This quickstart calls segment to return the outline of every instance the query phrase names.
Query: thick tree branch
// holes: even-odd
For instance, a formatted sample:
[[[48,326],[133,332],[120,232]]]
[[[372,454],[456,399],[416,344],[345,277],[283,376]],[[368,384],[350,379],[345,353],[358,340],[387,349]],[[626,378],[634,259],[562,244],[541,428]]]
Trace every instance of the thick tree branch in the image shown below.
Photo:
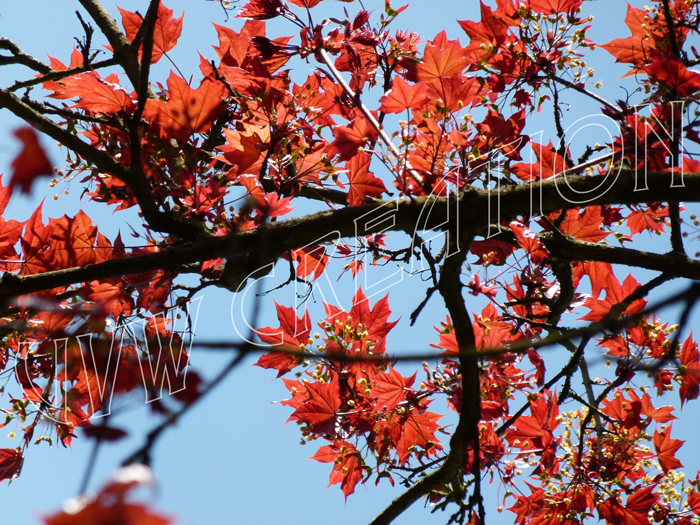
[[[222,257],[241,264],[238,280],[227,285],[235,290],[250,273],[280,258],[289,250],[309,245],[333,233],[341,237],[354,237],[360,225],[364,234],[380,233],[388,228],[382,220],[365,226],[367,215],[379,210],[393,216],[395,222],[388,230],[399,231],[444,228],[446,224],[454,226],[454,206],[460,205],[460,227],[478,229],[487,215],[489,200],[495,201],[498,197],[483,190],[471,189],[461,195],[457,202],[454,197],[422,197],[395,202],[375,203],[335,210],[263,225],[253,230],[232,233],[225,237],[205,238],[187,245],[169,248],[157,253],[107,261],[103,263],[20,277],[8,274],[2,281],[0,299],[5,301],[15,296],[93,280],[163,269],[178,271],[182,266]],[[700,281],[700,261],[673,254],[656,254],[584,242],[561,236],[555,239],[544,233],[541,238],[551,253],[564,260],[595,260],[661,271],[670,271],[675,276]],[[648,190],[634,192],[633,172],[619,178],[616,185],[599,197],[591,200],[591,204],[628,204],[660,200],[678,202],[700,201],[700,174],[686,174],[684,188],[670,187],[671,175],[664,173],[648,174]],[[530,186],[521,185],[501,191],[501,219],[527,215],[530,210]],[[533,191],[541,190],[543,197],[543,212],[579,207],[560,194],[555,181],[549,180],[533,186]],[[569,180],[568,188],[578,192],[585,192],[596,188],[605,180],[604,176],[576,177]],[[268,245],[263,258],[260,245],[262,238]],[[5,94],[0,90],[0,106]],[[90,147],[69,135],[83,146]]]

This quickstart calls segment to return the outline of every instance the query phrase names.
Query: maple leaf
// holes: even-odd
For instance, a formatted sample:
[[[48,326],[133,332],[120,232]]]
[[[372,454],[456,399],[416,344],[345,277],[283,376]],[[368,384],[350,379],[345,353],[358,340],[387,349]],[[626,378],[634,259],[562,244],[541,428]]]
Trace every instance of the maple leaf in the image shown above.
[[[664,232],[664,220],[662,216],[668,214],[659,213],[652,207],[645,208],[640,209],[636,209],[627,216],[626,221],[632,235],[638,234],[645,230],[649,230],[651,232]]]
[[[294,309],[282,306],[275,302],[280,327],[276,329],[270,327],[260,328],[256,332],[261,341],[283,350],[290,350],[299,351],[304,348],[308,341],[311,325],[309,314],[305,310],[303,318],[297,317]],[[278,377],[282,376],[299,363],[296,356],[280,352],[273,352],[262,355],[255,365],[267,369],[271,368],[278,371]]]
[[[314,273],[313,282],[324,272],[329,260],[324,246],[319,245],[311,247],[307,247],[291,251],[292,259],[297,261],[298,265],[296,269],[296,275],[302,278],[304,278]]]
[[[167,82],[169,93],[169,101],[153,100],[147,100],[143,117],[150,121],[154,127],[160,130],[161,137],[174,139],[181,143],[185,141],[194,133],[206,133],[224,108],[221,100],[225,91],[223,84],[205,79],[196,90],[191,89],[184,80],[171,71]]]
[[[391,313],[388,300],[388,294],[377,301],[370,310],[369,301],[360,287],[353,298],[353,304],[350,315],[355,322],[363,325],[368,333],[368,337],[376,341],[385,338],[390,330],[396,325],[398,321],[388,322]]]
[[[11,481],[12,479],[16,478],[20,475],[24,459],[21,452],[17,449],[4,448],[0,450],[0,481],[7,479]]]
[[[20,240],[20,244],[24,257],[24,263],[20,271],[20,275],[24,275],[41,273],[49,270],[49,264],[43,255],[46,249],[52,232],[43,223],[42,219],[41,204],[33,213],[31,217],[27,220],[24,235]]]
[[[488,239],[483,241],[479,240],[473,241],[470,247],[470,252],[478,256],[479,260],[482,264],[487,262],[493,264],[500,265],[504,264],[507,258],[515,249],[514,245],[495,239]]]
[[[625,23],[631,31],[632,36],[625,38],[618,38],[599,46],[607,51],[616,58],[616,62],[633,64],[636,66],[641,66],[647,62],[649,55],[649,51],[655,48],[655,42],[653,38],[646,38],[647,30],[641,26],[646,25],[645,19],[646,14],[642,9],[634,8],[628,2],[627,15],[626,13]]]
[[[588,206],[582,214],[576,209],[572,209],[567,212],[566,217],[561,225],[560,230],[564,233],[578,239],[590,242],[599,242],[612,233],[603,231],[599,228],[603,223],[602,211],[600,206]]]
[[[62,99],[71,97],[66,97],[63,93],[65,89],[63,81],[47,81],[42,83],[42,88],[54,92],[48,96],[53,98]],[[78,67],[83,65],[83,57],[81,52],[74,46],[71,56],[70,68]],[[59,71],[63,71],[69,68],[64,63],[58,60],[53,57],[49,56],[51,70]]]
[[[652,53],[651,58],[651,64],[644,66],[644,69],[652,80],[683,97],[686,97],[700,91],[700,73],[690,70],[679,60],[672,56],[666,56],[662,57],[659,53]]]
[[[81,209],[73,219],[65,215],[59,219],[51,219],[49,224],[52,234],[52,242],[51,249],[47,255],[47,259],[51,255],[55,263],[62,268],[87,265],[96,262],[96,255],[93,248],[96,238],[97,229],[86,214]]]
[[[575,288],[583,276],[587,275],[590,279],[592,291],[592,297],[596,300],[599,296],[601,291],[607,286],[608,280],[608,276],[612,271],[612,264],[598,261],[583,261],[585,262],[574,263],[574,271],[573,275]]]
[[[567,167],[565,160],[561,155],[553,150],[553,146],[551,141],[545,146],[531,141],[530,144],[539,162],[532,164],[519,163],[511,167],[511,172],[524,181],[548,179],[565,171]]]
[[[412,410],[406,417],[401,419],[401,433],[398,441],[396,444],[396,451],[401,465],[405,465],[409,457],[418,446],[427,452],[426,457],[436,453],[443,448],[439,445],[440,441],[435,435],[436,430],[440,427],[436,422],[443,416],[441,415],[427,411],[418,414],[416,410]]]
[[[678,418],[672,414],[674,407],[672,406],[666,406],[658,408],[654,407],[651,400],[651,397],[645,393],[640,400],[635,392],[631,390],[630,397],[633,401],[633,402],[639,399],[641,406],[641,411],[642,415],[649,417],[658,423],[666,423]]]
[[[395,409],[406,397],[408,392],[412,391],[412,386],[415,380],[416,374],[407,378],[403,376],[390,366],[388,372],[381,372],[375,376],[374,380],[376,384],[372,391],[372,397],[376,399],[375,410],[379,411],[383,410],[390,411]]]
[[[257,20],[265,20],[274,18],[280,15],[284,11],[285,6],[281,0],[250,0],[247,4],[242,7],[238,15],[241,18],[249,18]]]
[[[18,185],[22,193],[30,194],[32,184],[37,177],[44,175],[54,175],[53,167],[44,150],[40,144],[38,136],[33,128],[27,126],[19,128],[14,131],[14,135],[23,143],[23,148],[11,163],[12,173],[9,185],[13,190]]]
[[[682,406],[688,400],[697,399],[700,393],[700,367],[698,345],[692,340],[692,331],[690,335],[684,342],[679,359],[681,365],[678,372],[681,377],[681,385],[679,391]]]
[[[676,452],[682,445],[685,441],[670,438],[670,433],[672,428],[672,424],[660,432],[655,430],[653,438],[653,443],[660,465],[665,473],[670,470],[683,467],[680,461],[674,457]]]
[[[340,407],[339,388],[339,383],[335,380],[328,383],[305,383],[306,390],[310,398],[302,404],[290,417],[288,421],[299,420],[309,425],[309,430],[317,434],[321,434],[336,435],[336,429],[337,413]]]
[[[395,113],[400,113],[409,109],[418,109],[424,105],[429,99],[428,92],[428,85],[422,82],[414,85],[410,85],[399,76],[394,76],[392,83],[392,88],[383,96],[378,100],[381,104],[379,111],[390,114]]]
[[[335,154],[339,154],[338,161],[347,161],[359,154],[358,148],[363,148],[367,143],[376,141],[378,137],[378,133],[370,123],[362,116],[359,116],[351,122],[349,126],[336,126],[333,130],[334,141],[326,148],[326,152],[331,159]]]
[[[352,443],[341,441],[337,441],[330,445],[321,447],[310,459],[326,463],[333,463],[333,468],[330,477],[329,487],[340,482],[346,500],[349,495],[353,493],[356,485],[362,479],[364,472],[364,468],[359,452]]]
[[[647,525],[650,523],[648,517],[649,510],[658,502],[659,498],[658,494],[653,494],[656,485],[651,485],[647,487],[639,489],[627,497],[627,501],[624,505],[615,498],[609,498],[603,502],[598,504],[597,509],[601,517],[613,525]]]
[[[573,14],[574,11],[581,6],[583,0],[527,0],[526,6],[533,11],[539,13],[546,15],[556,14],[560,13]]]
[[[96,72],[89,72],[71,77],[61,82],[65,85],[64,98],[79,98],[78,102],[73,106],[82,109],[95,113],[113,114],[123,110],[131,113],[136,108],[136,104],[126,90],[119,85],[117,74],[113,74],[104,79]]]
[[[223,153],[213,158],[235,166],[227,175],[231,178],[234,174],[239,176],[248,173],[256,174],[262,166],[264,157],[263,152],[265,145],[269,140],[269,133],[253,127],[248,127],[242,131],[224,129],[224,134],[228,143],[216,147]]]
[[[604,318],[613,306],[619,304],[638,288],[639,284],[630,273],[621,286],[619,282],[612,272],[607,275],[606,295],[605,299],[588,298],[584,304],[585,307],[591,309],[589,313],[579,319],[581,320],[598,321]],[[646,304],[645,299],[639,299],[629,304],[621,315],[632,315],[642,310]]]
[[[456,76],[461,74],[469,62],[464,49],[460,45],[458,40],[448,40],[444,29],[433,41],[426,45],[421,62],[407,57],[401,59],[400,64],[406,69],[405,78],[414,82],[425,81]]]
[[[183,25],[184,13],[176,20],[173,15],[175,11],[168,9],[161,1],[158,8],[158,17],[156,21],[153,36],[153,45],[151,57],[151,63],[154,64],[161,60],[164,54],[173,49],[176,45],[181,34]],[[122,24],[124,28],[126,38],[130,43],[135,38],[142,24],[143,20],[139,14],[127,11],[117,7],[122,15]],[[139,60],[142,60],[143,46],[139,48]]]
[[[373,175],[369,170],[371,159],[371,155],[367,153],[361,153],[352,157],[346,164],[350,187],[347,198],[347,202],[352,206],[358,206],[364,204],[366,197],[378,197],[387,190],[382,180]]]
[[[693,491],[688,497],[687,501],[688,505],[691,509],[696,515],[700,515],[700,493]]]
[[[310,8],[312,8],[319,4],[322,0],[289,0],[289,2],[299,7]]]
[[[292,196],[288,197],[280,198],[276,192],[264,193],[268,204],[266,208],[262,210],[264,216],[272,218],[283,216],[295,209],[290,204],[293,197]]]
[[[257,20],[247,20],[239,33],[225,26],[214,24],[219,40],[219,46],[213,46],[217,53],[223,64],[235,67],[242,67],[246,64],[249,55],[254,49],[251,42],[251,38],[256,37],[264,37],[266,33],[265,28],[265,23]]]
[[[130,293],[127,291],[125,282],[120,278],[113,278],[100,281],[93,281],[81,292],[87,300],[95,302],[102,311],[107,315],[115,319],[120,319],[122,315],[127,316],[131,315],[135,305]]]
[[[537,236],[522,224],[514,221],[509,225],[515,236],[519,245],[529,254],[533,264],[538,265],[544,261],[549,256],[548,252]]]
[[[505,21],[494,15],[491,8],[480,2],[481,8],[481,21],[477,23],[473,21],[458,21],[459,24],[469,37],[470,41],[469,45],[464,51],[473,57],[471,60],[476,62],[494,53],[502,44],[506,42],[508,35],[508,25]]]

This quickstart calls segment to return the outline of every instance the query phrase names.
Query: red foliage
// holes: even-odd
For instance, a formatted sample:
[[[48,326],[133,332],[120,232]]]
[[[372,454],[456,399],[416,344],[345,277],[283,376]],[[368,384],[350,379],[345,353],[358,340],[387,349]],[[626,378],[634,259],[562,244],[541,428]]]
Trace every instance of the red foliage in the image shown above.
[[[11,164],[12,169],[13,169],[9,185],[12,189],[19,186],[22,193],[30,193],[33,181],[40,176],[44,176],[53,175],[53,167],[44,150],[40,144],[38,134],[30,127],[23,127],[14,131],[14,135],[22,142],[23,148]]]
[[[354,277],[368,277],[364,290],[358,287],[349,310],[327,303],[315,334],[310,313],[275,303],[279,327],[252,328],[266,348],[255,366],[276,371],[291,395],[283,404],[306,442],[324,442],[311,459],[331,464],[329,485],[339,484],[345,498],[370,479],[416,483],[435,508],[461,505],[452,522],[480,523],[479,479],[488,475],[502,485],[516,523],[576,525],[595,518],[613,525],[687,524],[700,515],[699,483],[682,479],[674,407],[656,402],[661,395],[676,389],[681,407],[700,397],[700,352],[692,337],[646,311],[648,293],[668,277],[696,277],[696,261],[685,255],[685,236],[699,221],[679,219],[678,199],[636,197],[649,178],[664,175],[680,188],[681,176],[700,170],[689,143],[700,144],[700,122],[689,118],[700,99],[699,53],[687,43],[699,30],[695,2],[659,2],[644,11],[628,5],[625,21],[632,35],[600,45],[643,86],[614,104],[597,95],[586,60],[596,46],[586,35],[591,26],[583,0],[499,0],[479,4],[480,21],[458,21],[469,40],[465,46],[442,31],[422,45],[417,34],[388,28],[406,7],[364,8],[313,23],[318,0],[250,0],[237,11],[246,22],[236,30],[217,24],[213,60],[201,55],[196,79],[171,70],[165,85],[145,76],[143,45],[152,41],[151,65],[177,46],[185,20],[159,2],[153,35],[146,35],[142,14],[120,9],[123,35],[110,20],[101,20],[116,54],[102,63],[81,43],[71,51],[70,67],[50,56],[50,71],[4,42],[2,63],[26,65],[42,74],[1,91],[0,104],[69,148],[66,163],[50,184],[85,184],[85,198],[135,212],[129,222],[136,243],[108,239],[84,211],[45,220],[40,205],[24,222],[0,217],[2,332],[0,366],[9,402],[3,413],[24,434],[19,447],[0,449],[0,480],[18,477],[35,429],[47,426],[65,448],[80,434],[102,442],[122,439],[126,431],[91,422],[116,396],[144,388],[154,413],[164,415],[167,427],[212,387],[191,366],[178,311],[208,285],[239,291],[281,259],[289,279],[266,293],[295,282],[309,287],[306,300],[335,268],[334,258]],[[441,296],[449,311],[420,370],[408,368],[390,353],[395,326],[388,298],[367,299],[380,267],[417,262],[412,284],[431,283],[401,301],[415,300],[412,322]],[[111,481],[100,493],[44,520],[47,525],[118,523],[159,525],[171,522],[142,504],[128,502],[128,492],[147,477]],[[607,144],[591,146],[576,160],[577,148],[568,148],[568,94],[593,101],[619,127]],[[0,187],[0,215],[4,215],[15,187],[28,194],[35,179],[55,173],[33,126],[14,131],[24,148],[13,161],[9,185]],[[636,179],[625,195],[566,193],[573,186],[620,175]],[[670,233],[671,243],[655,254],[625,249],[625,244]],[[620,264],[664,272],[662,278],[640,283],[636,271],[621,282],[614,275]],[[554,133],[531,140],[538,113],[554,112]],[[41,84],[55,104],[14,96],[18,89]],[[290,22],[299,34],[268,38],[265,21]],[[544,347],[564,347],[563,366],[555,374]],[[615,367],[591,378],[594,351]],[[319,64],[306,79],[289,70],[303,60]],[[324,214],[307,217],[303,199],[314,199]],[[390,230],[409,234],[408,245],[398,249]],[[255,347],[252,341],[237,347],[240,359]],[[469,251],[478,259],[451,269]],[[444,248],[437,247],[437,230],[446,232]],[[159,399],[166,380],[173,399]],[[357,242],[322,237],[332,232]],[[676,301],[692,301],[693,289]],[[202,279],[193,288],[185,275]]]

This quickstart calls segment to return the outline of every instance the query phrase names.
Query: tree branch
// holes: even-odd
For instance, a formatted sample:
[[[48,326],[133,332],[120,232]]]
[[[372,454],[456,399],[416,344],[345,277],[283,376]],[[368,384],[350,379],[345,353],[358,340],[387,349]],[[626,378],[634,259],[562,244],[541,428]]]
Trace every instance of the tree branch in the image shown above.
[[[98,0],[79,0],[81,5],[88,13],[107,39],[113,50],[115,60],[121,65],[131,82],[132,86],[136,87],[139,85],[140,71],[140,65],[138,59],[138,50],[134,51],[130,46],[130,43],[120,29],[115,21],[104,8]]]
[[[228,286],[234,290],[244,282],[247,275],[267,264],[275,261],[289,250],[305,246],[317,240],[321,234],[335,232],[341,237],[355,237],[357,221],[379,209],[395,218],[394,223],[389,227],[381,221],[366,228],[365,234],[379,233],[386,230],[401,231],[408,229],[441,229],[455,225],[455,216],[459,215],[460,227],[477,229],[484,220],[490,200],[499,198],[485,190],[471,189],[462,194],[455,203],[454,197],[419,197],[408,200],[374,203],[322,212],[307,216],[263,225],[253,230],[234,232],[222,237],[205,238],[185,245],[168,248],[156,253],[112,260],[98,264],[24,276],[5,274],[0,289],[0,302],[16,296],[83,282],[164,269],[178,271],[182,266],[222,257],[240,263],[241,277]],[[684,256],[651,253],[584,242],[567,237],[552,238],[549,234],[541,234],[541,240],[551,253],[564,260],[595,260],[667,272],[674,276],[700,280],[700,262]],[[700,174],[685,174],[685,188],[670,187],[671,173],[648,174],[648,190],[633,192],[634,177],[632,172],[628,177],[620,177],[618,184],[589,204],[628,204],[658,200],[680,202],[700,201]],[[520,185],[501,191],[501,219],[530,213],[530,186]],[[533,184],[533,191],[541,190],[543,197],[543,212],[578,207],[559,193],[554,180]],[[581,193],[595,189],[605,180],[604,176],[571,178],[568,182],[571,189]],[[264,238],[269,245],[262,258],[260,242]],[[0,90],[0,106],[7,94]],[[82,146],[89,147],[73,136],[68,135]],[[460,206],[460,214],[453,213],[455,205]],[[41,117],[53,126],[53,122]]]
[[[0,66],[12,64],[19,64],[27,67],[40,73],[48,73],[52,71],[50,67],[33,57],[27,54],[15,43],[8,38],[2,37],[0,40],[0,49],[8,50],[12,53],[13,57],[0,56]]]
[[[48,72],[39,77],[23,81],[20,81],[7,88],[7,91],[14,92],[21,89],[31,87],[49,81],[54,81],[59,80],[88,71],[114,66],[118,63],[113,57],[106,60],[85,65],[58,71],[49,68]]]

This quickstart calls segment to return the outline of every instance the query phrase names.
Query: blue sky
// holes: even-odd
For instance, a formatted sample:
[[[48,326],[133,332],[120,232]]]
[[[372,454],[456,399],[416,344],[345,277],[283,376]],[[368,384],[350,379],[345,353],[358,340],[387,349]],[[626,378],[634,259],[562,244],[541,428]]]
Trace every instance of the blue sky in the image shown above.
[[[155,451],[153,466],[159,481],[154,496],[158,506],[179,518],[178,524],[200,524],[225,521],[240,523],[273,522],[319,524],[331,521],[339,524],[368,522],[402,491],[383,482],[380,487],[359,487],[346,503],[338,487],[326,489],[330,466],[307,460],[321,444],[300,445],[296,425],[284,426],[290,410],[270,402],[288,397],[281,382],[273,382],[274,373],[250,366],[256,358],[248,358],[218,389],[163,437]],[[72,451],[43,444],[29,449],[22,476],[10,485],[0,485],[2,516],[9,523],[32,523],[35,516],[55,510],[67,498],[77,494],[92,444],[82,437],[74,442]],[[16,41],[27,53],[44,60],[47,53],[67,63],[74,37],[82,34],[75,13],[78,2],[0,1],[0,34]],[[408,328],[408,316],[423,297],[426,286],[415,277],[406,277],[389,291],[394,319],[402,318],[389,337],[388,349],[396,353],[425,350],[438,340],[433,329],[446,315],[437,295],[413,328]],[[171,0],[165,4],[178,16],[185,10],[184,30],[178,46],[169,56],[186,75],[198,73],[198,50],[208,58],[216,56],[209,46],[217,43],[211,20],[239,30],[242,20],[225,18],[218,4],[201,0]],[[51,197],[57,192],[38,182],[31,197],[13,200],[4,217],[24,220],[45,196],[44,216],[73,215],[83,207],[108,237],[128,232],[123,222],[136,219],[126,211],[114,215],[106,207],[79,200],[80,189],[76,184],[56,202]],[[469,41],[455,19],[479,19],[477,2],[413,0],[394,28],[409,28],[427,40],[445,28],[449,37]],[[90,487],[97,488],[125,457],[141,444],[143,433],[156,421],[136,395],[115,407],[114,424],[133,430],[127,440],[102,448]],[[231,294],[209,289],[203,294],[195,336],[206,341],[236,338],[231,321]],[[629,34],[624,24],[626,2],[600,0],[583,2],[584,12],[596,16],[588,36],[598,43]],[[600,93],[611,101],[624,96],[619,79],[625,72],[604,50],[596,50],[588,61],[604,84]],[[10,162],[18,148],[10,134],[20,123],[6,111],[0,111],[0,171],[6,184]],[[192,353],[193,366],[210,378],[231,357],[197,349]],[[430,515],[420,502],[395,523],[446,523],[447,514]],[[565,116],[565,125],[597,112],[598,108],[572,95],[566,100],[572,104]],[[354,14],[359,5],[325,1],[316,20],[333,15],[342,18],[342,7]],[[530,123],[529,133],[544,129],[544,142],[555,137],[550,113],[544,113]],[[487,489],[487,508],[492,523],[512,522],[512,514],[495,520],[496,492],[492,486]],[[264,303],[261,326],[277,326],[271,296]],[[268,36],[294,35],[294,27],[275,21],[268,26]],[[7,86],[15,76],[29,74],[19,68],[0,68],[0,85]],[[172,65],[164,59],[154,67],[152,79],[164,82]],[[692,435],[695,425],[687,419],[676,424],[677,437]],[[689,443],[679,455],[687,467],[698,467]],[[0,429],[0,447],[15,447],[19,440],[7,438],[10,429]],[[57,166],[62,163],[60,152],[50,140],[43,140]],[[119,6],[128,10],[144,9],[148,2],[123,0]],[[291,304],[293,290],[285,290],[274,296],[280,304]],[[321,319],[321,302],[308,304],[313,319]],[[647,249],[661,251],[668,249],[650,238]],[[347,275],[338,284],[339,291],[352,289]],[[480,311],[484,302],[475,299],[468,304],[471,310]],[[114,3],[105,1],[106,8],[119,20]],[[366,3],[367,8],[382,7],[383,2]],[[338,265],[330,270],[334,280],[340,270]],[[598,366],[593,373],[603,375],[605,368]],[[297,214],[311,209],[299,204]],[[686,416],[693,412],[693,405],[683,411]],[[312,66],[299,63],[304,73]],[[621,268],[617,277],[624,277],[628,272]],[[635,87],[632,79],[626,79],[627,85]],[[370,107],[377,101],[369,97]],[[398,267],[386,269],[392,274]]]

